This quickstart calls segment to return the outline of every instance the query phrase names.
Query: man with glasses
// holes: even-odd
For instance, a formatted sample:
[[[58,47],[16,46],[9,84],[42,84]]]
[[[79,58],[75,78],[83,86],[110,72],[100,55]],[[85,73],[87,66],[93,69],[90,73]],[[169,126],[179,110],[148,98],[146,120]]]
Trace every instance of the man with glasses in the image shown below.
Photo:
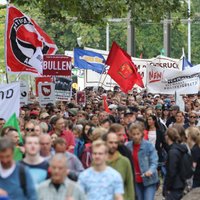
[[[34,132],[35,124],[34,126],[33,122],[29,121],[25,124],[25,127],[24,132],[25,136]]]

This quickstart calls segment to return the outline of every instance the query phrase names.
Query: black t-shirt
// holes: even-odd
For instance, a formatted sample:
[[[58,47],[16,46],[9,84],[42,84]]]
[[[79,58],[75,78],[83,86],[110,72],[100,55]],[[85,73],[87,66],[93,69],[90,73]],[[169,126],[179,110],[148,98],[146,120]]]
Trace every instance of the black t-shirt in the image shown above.
[[[191,150],[192,155],[193,159],[193,162],[197,163],[194,175],[194,180],[200,180],[200,147],[198,145],[194,145],[192,149]]]

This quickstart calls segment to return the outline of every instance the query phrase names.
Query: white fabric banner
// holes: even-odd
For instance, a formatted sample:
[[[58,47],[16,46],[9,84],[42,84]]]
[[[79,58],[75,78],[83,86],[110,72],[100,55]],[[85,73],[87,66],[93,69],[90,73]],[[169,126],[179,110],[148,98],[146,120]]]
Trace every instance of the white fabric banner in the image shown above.
[[[14,83],[8,84],[1,84],[0,87],[0,117],[6,119],[4,120],[8,120],[14,112],[15,114],[16,112],[16,116],[19,117],[20,103],[20,83],[18,82]]]
[[[171,94],[175,94],[175,91],[179,93],[180,94],[193,94],[198,93],[199,86],[200,66],[200,65],[195,66],[187,70],[181,71],[173,69],[167,69],[150,65],[147,68],[147,88],[148,92],[153,93]]]

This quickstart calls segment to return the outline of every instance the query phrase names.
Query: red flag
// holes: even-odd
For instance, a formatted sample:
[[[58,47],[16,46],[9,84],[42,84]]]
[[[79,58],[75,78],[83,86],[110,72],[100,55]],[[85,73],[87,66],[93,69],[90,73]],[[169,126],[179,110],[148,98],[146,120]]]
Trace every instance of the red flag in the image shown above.
[[[131,58],[131,56],[127,54],[127,52],[122,49],[121,48],[116,42],[113,42],[112,47],[108,56],[106,63],[106,65],[109,65],[110,67],[108,71],[108,73],[115,82],[121,87],[122,91],[123,91],[126,93],[133,88],[134,84],[136,84],[141,87],[144,87],[141,76],[140,75],[137,71],[136,67],[132,61]]]
[[[35,74],[42,74],[43,54],[55,54],[57,48],[55,44],[47,34],[30,18],[24,14],[19,10],[13,6],[9,6],[8,8],[6,24],[6,63],[7,71],[12,73]]]
[[[110,109],[108,108],[107,99],[106,95],[102,95],[103,103],[104,109],[107,113],[111,113]]]

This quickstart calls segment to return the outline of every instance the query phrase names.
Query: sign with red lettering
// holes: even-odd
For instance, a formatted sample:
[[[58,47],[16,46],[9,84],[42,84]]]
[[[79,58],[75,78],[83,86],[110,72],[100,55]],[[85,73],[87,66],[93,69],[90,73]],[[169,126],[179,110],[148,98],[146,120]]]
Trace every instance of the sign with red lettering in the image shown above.
[[[70,57],[63,55],[44,55],[43,66],[43,75],[54,76],[71,76],[71,57]]]

